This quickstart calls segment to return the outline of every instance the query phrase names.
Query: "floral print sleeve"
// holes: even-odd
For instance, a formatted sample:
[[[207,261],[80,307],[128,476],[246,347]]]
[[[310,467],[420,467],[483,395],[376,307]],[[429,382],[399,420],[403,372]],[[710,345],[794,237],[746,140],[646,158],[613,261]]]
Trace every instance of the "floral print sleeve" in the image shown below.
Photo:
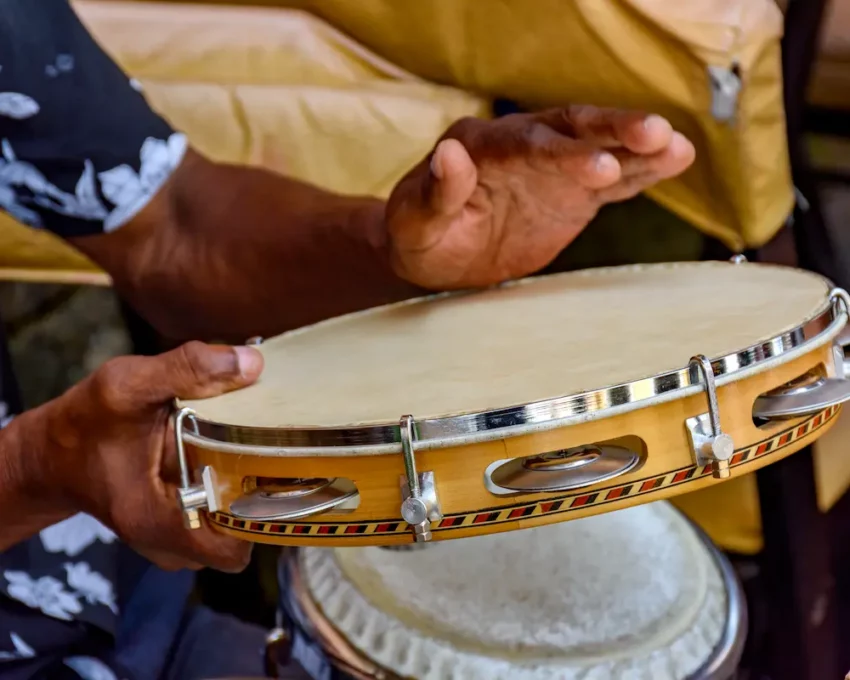
[[[149,107],[137,82],[127,76],[96,43],[75,14],[67,0],[0,0],[0,208],[25,225],[46,228],[66,238],[112,231],[129,221],[158,191],[182,159],[187,144],[185,136],[175,131]]]

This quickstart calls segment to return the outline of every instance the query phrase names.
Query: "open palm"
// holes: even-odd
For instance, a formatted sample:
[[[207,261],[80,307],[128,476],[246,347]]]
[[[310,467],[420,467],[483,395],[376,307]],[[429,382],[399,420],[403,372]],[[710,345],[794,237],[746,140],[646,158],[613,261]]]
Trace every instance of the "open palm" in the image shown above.
[[[396,187],[386,208],[394,269],[404,278],[428,289],[454,289],[490,285],[532,273],[550,263],[588,224],[602,205],[631,198],[655,183],[682,173],[694,160],[694,147],[661,117],[590,107],[572,107],[533,114],[516,114],[493,121],[463,119],[449,129],[430,156],[412,170]]]

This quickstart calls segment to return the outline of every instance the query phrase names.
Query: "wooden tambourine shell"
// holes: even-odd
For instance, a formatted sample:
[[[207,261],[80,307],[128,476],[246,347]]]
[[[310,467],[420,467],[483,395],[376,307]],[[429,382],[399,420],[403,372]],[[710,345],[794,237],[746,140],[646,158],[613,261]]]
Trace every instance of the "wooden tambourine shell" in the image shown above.
[[[221,532],[252,541],[283,545],[396,545],[514,530],[598,514],[693,491],[775,462],[818,439],[835,421],[842,403],[850,398],[850,380],[844,379],[844,355],[835,340],[847,322],[848,295],[822,278],[799,270],[744,263],[692,263],[603,269],[531,279],[482,293],[436,297],[349,315],[260,344],[273,378],[241,391],[208,400],[179,403],[175,429],[185,473],[181,499],[190,526],[199,526],[201,512]],[[516,348],[517,370],[479,381],[478,348],[457,350],[464,362],[414,395],[402,374],[398,394],[385,394],[393,385],[375,374],[370,337],[381,345],[376,351],[392,372],[408,364],[420,378],[453,359],[437,348],[433,354],[404,353],[421,333],[423,344],[463,342],[440,326],[441,313],[453,324],[469,323],[482,332],[482,319],[498,311],[492,332],[506,337],[490,347],[497,368]],[[534,328],[544,319],[556,324],[565,310],[588,313],[582,333],[599,332],[600,353],[611,339],[598,329],[617,327],[634,351],[638,366],[621,353],[618,365],[599,368],[570,352],[571,337],[564,335],[562,349],[552,349]],[[339,400],[321,415],[304,414],[335,381],[342,392],[360,379],[363,401],[370,401],[370,386],[383,385],[372,420],[358,413],[370,405]],[[527,382],[546,383],[560,364],[567,390],[538,400]],[[483,409],[489,385],[497,392],[517,388],[522,406]],[[425,411],[438,401],[442,388],[454,408],[476,390],[486,394],[455,414]],[[537,308],[527,335],[512,339],[504,325],[521,324],[519,308]],[[345,352],[352,374],[333,378],[334,361]],[[576,389],[590,372],[604,376],[601,389]],[[468,394],[449,393],[469,363]],[[600,300],[632,296],[607,314]],[[282,423],[289,408],[312,426]],[[674,343],[674,350],[642,351],[652,343]],[[303,400],[293,370],[305,381],[312,370],[317,384],[303,382]],[[425,412],[422,419],[404,402],[404,394]],[[384,416],[394,403],[398,406],[395,420]],[[669,333],[657,330],[670,313]],[[291,378],[281,387],[277,370]],[[323,374],[322,352],[331,364]]]

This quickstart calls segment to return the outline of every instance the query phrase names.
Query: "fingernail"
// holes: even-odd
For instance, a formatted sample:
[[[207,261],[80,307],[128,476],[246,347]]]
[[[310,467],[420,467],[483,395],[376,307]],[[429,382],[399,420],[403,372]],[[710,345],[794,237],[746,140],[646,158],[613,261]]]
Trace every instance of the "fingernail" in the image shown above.
[[[606,152],[602,152],[597,155],[595,166],[598,173],[606,174],[616,170],[618,163],[617,159],[611,154]]]
[[[692,144],[684,135],[678,132],[674,132],[671,139],[670,148],[676,155],[686,155],[692,153]]]
[[[684,143],[688,144],[689,142],[683,134],[679,132],[674,132],[672,136],[671,143],[680,144]]]
[[[254,377],[259,374],[263,366],[263,356],[258,350],[252,347],[242,346],[235,347],[240,374],[244,377]]]
[[[442,148],[442,144],[438,144],[433,153],[431,158],[430,165],[430,169],[432,174],[438,179],[442,179],[443,174],[441,164],[439,160],[439,156]]]
[[[651,114],[645,118],[643,125],[644,129],[648,131],[656,130],[660,131],[670,127],[669,122],[664,118],[656,114]]]

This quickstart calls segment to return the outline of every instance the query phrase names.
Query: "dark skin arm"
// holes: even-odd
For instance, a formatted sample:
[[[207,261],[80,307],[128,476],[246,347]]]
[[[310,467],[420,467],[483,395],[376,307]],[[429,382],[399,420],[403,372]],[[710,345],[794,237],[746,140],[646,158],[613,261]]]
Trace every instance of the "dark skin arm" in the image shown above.
[[[387,203],[368,197],[342,197],[265,170],[214,163],[191,151],[167,185],[135,220],[113,233],[76,239],[73,243],[111,274],[118,291],[163,333],[175,339],[196,338],[239,342],[253,335],[267,336],[343,313],[415,296],[427,291],[485,286],[530,274],[546,265],[585,228],[602,204],[632,197],[649,186],[684,171],[693,160],[693,147],[663,119],[634,113],[574,107],[537,114],[512,115],[495,121],[464,120],[449,129],[433,153],[401,180]]]
[[[112,275],[117,290],[160,330],[176,340],[191,337],[239,342],[253,335],[268,335],[366,305],[393,301],[416,295],[422,290],[398,277],[389,265],[389,247],[383,221],[384,203],[376,199],[340,197],[260,169],[215,164],[190,150],[173,179],[137,219],[112,234],[77,239],[76,244]]]
[[[44,419],[37,409],[21,415],[0,431],[0,450],[3,454],[0,458],[0,515],[3,519],[0,534],[0,550],[4,550],[30,537],[49,525],[60,521],[73,514],[73,509],[51,490],[43,465],[46,446]]]

